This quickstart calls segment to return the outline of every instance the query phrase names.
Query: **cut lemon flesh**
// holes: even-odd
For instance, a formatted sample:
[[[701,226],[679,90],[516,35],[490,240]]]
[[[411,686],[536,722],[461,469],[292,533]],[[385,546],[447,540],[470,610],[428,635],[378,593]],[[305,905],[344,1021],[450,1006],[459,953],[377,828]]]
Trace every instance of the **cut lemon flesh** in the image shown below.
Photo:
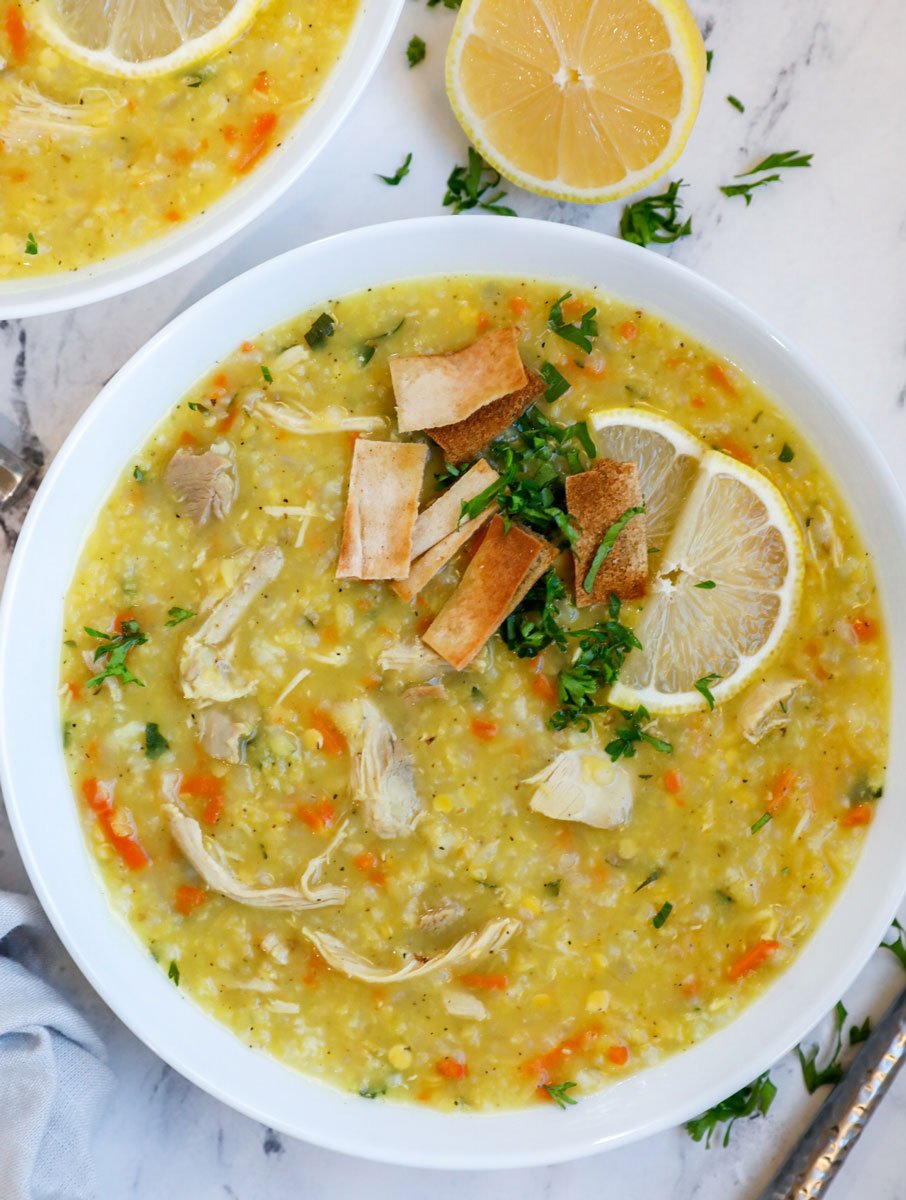
[[[649,551],[653,554],[665,550],[698,468],[698,464],[707,449],[703,442],[669,419],[643,409],[618,408],[593,412],[589,421],[595,443],[602,457],[625,462],[636,462],[640,484],[646,507],[646,522]]]
[[[510,180],[534,192],[581,202],[603,202],[637,191],[664,173],[682,152],[697,114],[704,84],[706,61],[702,37],[684,0],[463,0],[447,55],[447,92],[457,118],[485,159]]]
[[[31,0],[28,11],[47,41],[66,56],[106,74],[127,77],[159,75],[191,66],[219,52],[242,34],[256,15],[262,0]]]
[[[803,547],[798,525],[778,489],[760,473],[717,451],[709,450],[702,457],[698,471],[651,586],[651,592],[635,628],[643,650],[632,650],[608,698],[610,703],[625,710],[642,705],[652,713],[679,713],[707,707],[706,689],[718,704],[744,687],[769,661],[798,610],[803,570]]]

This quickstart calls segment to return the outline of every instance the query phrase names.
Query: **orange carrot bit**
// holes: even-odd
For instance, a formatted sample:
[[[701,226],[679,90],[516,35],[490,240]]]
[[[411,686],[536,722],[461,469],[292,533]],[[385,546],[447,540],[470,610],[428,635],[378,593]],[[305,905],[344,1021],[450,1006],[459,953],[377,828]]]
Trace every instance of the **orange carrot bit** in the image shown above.
[[[624,1045],[620,1044],[616,1044],[609,1047],[607,1051],[607,1058],[613,1064],[619,1066],[625,1066],[629,1059],[629,1049]]]
[[[197,437],[190,431],[186,430],[181,432],[178,440],[180,445],[188,447],[197,444]]]
[[[180,793],[198,798],[213,799],[222,795],[223,781],[217,776],[206,774],[186,774],[180,784]]]
[[[676,769],[671,769],[664,774],[662,782],[666,790],[673,795],[678,795],[682,789],[683,783],[680,773]]]
[[[860,803],[844,812],[840,819],[841,826],[852,827],[864,826],[870,824],[873,818],[873,810],[870,804],[866,803]]]
[[[529,303],[523,296],[514,296],[509,301],[509,308],[515,315],[519,316],[524,315],[529,308]]]
[[[187,917],[196,908],[203,904],[207,898],[207,894],[204,889],[188,885],[180,885],[177,889],[174,901],[174,908],[182,915]]]
[[[862,616],[857,616],[850,619],[849,623],[849,627],[856,641],[861,644],[875,640],[878,634],[878,627],[876,621],[870,617]]]
[[[150,863],[150,857],[139,842],[133,819],[128,810],[116,810],[111,807],[99,813],[98,821],[107,839],[117,852],[125,864],[132,870],[142,869]]]
[[[370,675],[372,676],[363,677],[359,682],[363,689],[368,690],[376,690],[382,685],[382,676]]]
[[[222,128],[221,132],[224,140],[230,143],[234,142],[238,136],[238,131],[236,127],[232,125],[227,125]]]
[[[534,676],[531,687],[534,694],[544,700],[552,703],[557,701],[558,695],[557,687],[549,676],[542,674],[538,674]]]
[[[303,985],[309,988],[316,988],[320,983],[323,975],[328,969],[326,962],[319,954],[312,952],[309,957],[306,971],[302,978]]]
[[[181,213],[175,208],[171,207],[164,212],[164,219],[171,223],[178,223],[183,219]]]
[[[798,774],[791,768],[787,767],[780,771],[770,785],[767,807],[768,812],[775,816],[783,807],[790,794],[798,783]]]
[[[736,981],[760,967],[776,952],[780,944],[777,940],[763,939],[750,948],[731,964],[727,971],[727,978],[731,981]]]
[[[478,314],[476,325],[478,333],[482,333],[487,332],[491,324],[489,315],[483,311]]]
[[[321,710],[315,708],[310,715],[311,724],[322,736],[322,751],[329,756],[338,757],[348,752],[348,744],[344,736],[329,716]]]
[[[451,1057],[445,1057],[437,1061],[435,1066],[436,1072],[443,1077],[450,1080],[461,1080],[467,1077],[469,1073],[467,1064]]]
[[[80,683],[73,681],[67,682],[67,685],[72,701],[79,701],[82,696],[82,689]]]
[[[252,85],[254,91],[261,93],[266,93],[269,89],[271,85],[271,81],[267,71],[263,70],[256,75]]]
[[[631,320],[626,320],[619,325],[617,329],[618,335],[625,341],[633,341],[637,339],[639,332],[638,324]]]
[[[804,650],[807,655],[815,660],[813,668],[813,672],[816,678],[820,681],[825,681],[831,678],[830,674],[819,660],[822,650],[820,643],[817,640],[813,639],[804,645]]]
[[[700,409],[704,409],[706,402],[700,395],[696,394],[692,396],[690,401],[693,407]]]
[[[737,385],[722,365],[716,362],[710,362],[705,369],[705,375],[708,381],[728,394],[735,397],[738,393]]]
[[[240,349],[242,353],[247,354],[253,353],[256,348],[254,342],[250,341],[244,341],[241,345]]]
[[[202,820],[209,825],[216,825],[222,814],[225,804],[224,798],[220,796],[210,798],[202,812]]]
[[[298,818],[311,828],[315,833],[323,833],[335,824],[336,814],[334,807],[325,797],[313,804],[298,804],[295,811]]]
[[[482,990],[506,990],[509,986],[509,977],[504,974],[487,974],[471,973],[460,976],[460,982],[466,987]]]
[[[726,438],[721,444],[720,448],[726,453],[746,465],[752,465],[754,461],[752,453],[748,449],[732,438]]]
[[[96,813],[101,813],[111,809],[113,802],[113,788],[111,784],[101,782],[94,778],[90,778],[83,781],[82,786],[82,792],[88,806]]]
[[[601,1025],[593,1024],[559,1043],[546,1052],[527,1062],[521,1068],[523,1073],[536,1078],[542,1084],[550,1082],[553,1072],[575,1053],[580,1053],[589,1050],[602,1032]]]
[[[498,736],[499,729],[496,723],[488,721],[478,718],[474,718],[471,723],[471,731],[474,736],[484,741],[492,741]]]
[[[187,147],[180,147],[170,152],[168,156],[172,161],[182,166],[189,166],[192,162],[194,158],[194,152]]]
[[[28,35],[19,4],[10,4],[6,10],[5,25],[6,33],[13,55],[17,61],[22,62],[26,57],[28,46]]]
[[[99,744],[97,738],[92,738],[87,744],[85,748],[85,758],[92,762],[96,761],[99,751]]]
[[[226,414],[218,423],[218,429],[223,432],[229,431],[239,416],[241,411],[241,407],[238,403],[234,403],[228,410]]]
[[[367,876],[370,881],[380,886],[386,884],[386,874],[382,867],[382,861],[376,854],[370,851],[364,851],[354,858],[353,863],[359,871]]]
[[[229,378],[226,372],[221,371],[214,376],[211,381],[213,387],[219,389],[229,390]]]
[[[276,128],[278,119],[274,112],[265,112],[255,118],[245,136],[243,151],[235,165],[235,170],[241,174],[247,172],[266,153],[271,136]]]
[[[423,1088],[417,1093],[416,1098],[420,1103],[428,1103],[433,1097],[433,1093],[432,1089],[426,1087]]]

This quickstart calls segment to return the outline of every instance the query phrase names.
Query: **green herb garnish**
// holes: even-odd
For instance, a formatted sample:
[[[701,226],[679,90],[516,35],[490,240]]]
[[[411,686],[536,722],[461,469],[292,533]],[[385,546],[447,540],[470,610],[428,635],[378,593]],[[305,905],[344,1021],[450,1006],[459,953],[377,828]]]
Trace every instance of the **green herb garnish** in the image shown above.
[[[365,1085],[359,1089],[359,1095],[364,1098],[371,1100],[378,1098],[386,1094],[386,1087],[380,1087],[372,1085]]]
[[[778,457],[778,460],[782,463],[789,463],[795,458],[795,452],[785,441]]]
[[[881,947],[887,949],[894,954],[905,970],[906,968],[906,931],[899,921],[895,918],[892,923],[891,929],[895,931],[895,938],[893,942],[886,941],[882,941]]]
[[[704,1137],[706,1147],[710,1148],[711,1138],[717,1127],[728,1122],[722,1141],[724,1148],[728,1145],[732,1128],[736,1121],[742,1118],[766,1116],[778,1090],[771,1080],[769,1072],[765,1072],[754,1081],[692,1120],[687,1122],[685,1128],[694,1141],[701,1141]]]
[[[811,1095],[820,1087],[826,1085],[835,1085],[843,1077],[843,1069],[840,1059],[842,1051],[842,1032],[848,1013],[842,1002],[838,1001],[834,1009],[834,1040],[831,1055],[823,1068],[817,1068],[818,1046],[813,1044],[805,1054],[801,1046],[796,1047],[806,1088]]]
[[[706,72],[710,73],[714,55],[714,52],[711,50],[706,50]]]
[[[473,148],[469,146],[467,167],[456,165],[447,180],[447,189],[442,202],[444,207],[451,207],[454,214],[476,208],[502,216],[517,216],[513,209],[499,203],[508,193],[501,189],[488,197],[487,193],[497,189],[501,181],[501,175],[486,163]]]
[[[772,820],[772,813],[765,811],[759,819],[750,826],[750,833],[755,834],[761,830],[766,824]]]
[[[187,87],[193,88],[197,88],[215,74],[215,70],[213,66],[208,65],[189,73],[182,78]]]
[[[442,3],[444,7],[451,10],[455,10],[459,8],[463,0],[427,0],[427,7],[434,7],[441,3]]]
[[[704,580],[694,585],[696,588],[704,590],[710,590],[716,587],[715,581],[711,580]]]
[[[305,340],[311,349],[317,349],[324,345],[328,338],[333,336],[337,322],[330,314],[323,312],[318,316],[304,336]]]
[[[140,630],[137,622],[133,620],[124,620],[121,625],[121,631],[117,634],[104,633],[89,627],[83,627],[89,636],[102,641],[101,645],[96,648],[92,660],[96,662],[101,658],[106,657],[106,662],[101,673],[89,680],[86,685],[97,690],[107,678],[118,678],[124,684],[135,683],[143,687],[144,683],[129,670],[126,664],[126,657],[132,649],[148,642],[147,636]]]
[[[745,113],[745,108],[742,102],[738,98],[733,95],[728,95],[727,98],[728,103],[729,103],[741,113]]]
[[[407,47],[406,53],[410,69],[422,62],[426,56],[426,44],[423,39],[417,36],[413,36],[410,40]]]
[[[537,581],[500,628],[501,635],[508,648],[519,658],[534,658],[553,642],[561,650],[565,650],[567,644],[565,632],[558,623],[559,605],[567,597],[567,590],[562,580],[553,570],[549,570],[542,578]]]
[[[867,1041],[872,1031],[871,1024],[871,1017],[867,1015],[861,1026],[851,1025],[849,1032],[849,1042],[851,1046]]]
[[[372,360],[377,348],[376,343],[393,335],[402,327],[405,322],[405,316],[394,327],[380,334],[375,335],[363,342],[358,352],[358,356],[360,365],[365,366]],[[449,471],[451,464],[446,464]]]
[[[171,961],[169,965],[168,974],[168,978],[172,980],[177,987],[180,985],[180,971],[176,961]]]
[[[584,731],[590,728],[589,716],[605,711],[607,706],[595,703],[598,692],[614,683],[626,657],[632,649],[641,647],[636,635],[618,621],[620,603],[617,597],[611,596],[609,602],[609,619],[584,629],[567,631],[567,637],[577,638],[579,651],[574,660],[560,671],[558,678],[558,698],[560,706],[548,721],[550,728],[561,730],[572,724]]]
[[[33,256],[38,254],[38,245],[33,232],[28,232],[25,247],[25,254]]]
[[[549,403],[553,403],[564,395],[570,388],[570,383],[553,364],[546,362],[539,367],[539,373],[547,386],[543,397]]]
[[[136,464],[133,471],[133,477],[137,482],[142,483],[145,481],[146,475],[146,470]]]
[[[194,611],[175,606],[168,609],[168,615],[170,619],[165,622],[166,627],[173,627],[186,620],[196,616]]]
[[[711,673],[696,681],[693,686],[705,699],[708,705],[709,710],[713,711],[715,704],[714,697],[710,690],[711,686],[719,681],[723,677],[715,673]]]
[[[635,894],[659,879],[663,873],[661,867],[655,867],[645,879],[633,890]]]
[[[558,1084],[546,1084],[542,1085],[543,1089],[556,1104],[559,1108],[564,1109],[571,1105],[575,1105],[579,1102],[568,1094],[569,1090],[578,1086],[575,1082],[566,1082]]]
[[[593,558],[583,583],[584,590],[588,593],[592,592],[596,578],[603,563],[612,551],[620,535],[628,524],[634,517],[645,513],[645,505],[628,508],[607,530]]]
[[[577,346],[586,353],[590,353],[592,349],[592,339],[597,336],[596,308],[589,309],[582,316],[577,324],[566,323],[562,311],[562,304],[572,297],[572,292],[567,292],[552,305],[549,317],[548,328],[561,338]]]
[[[793,168],[805,168],[810,167],[813,154],[802,154],[798,151],[794,150],[769,155],[754,167],[736,177],[741,178],[759,173],[763,171]]]
[[[628,724],[621,728],[615,730],[615,738],[605,746],[605,750],[614,762],[622,758],[630,758],[635,756],[637,743],[642,742],[648,744],[661,753],[670,754],[673,748],[671,743],[646,732],[643,723],[651,720],[650,714],[644,706],[639,706],[633,711],[620,710],[621,715]]]
[[[624,208],[620,223],[620,236],[625,240],[641,246],[672,243],[682,237],[690,235],[692,231],[691,217],[681,224],[679,218],[682,202],[679,196],[679,188],[685,185],[681,179],[671,184],[663,194],[646,197]]]
[[[673,905],[669,902],[665,902],[652,919],[652,923],[655,928],[659,929],[665,924],[673,909]]]
[[[747,207],[751,204],[752,194],[755,188],[780,180],[780,176],[776,174],[765,177],[755,182],[744,184],[740,184],[721,186],[720,191],[725,195],[729,197],[742,196]]]
[[[169,742],[160,732],[158,724],[154,723],[147,723],[145,727],[145,753],[148,758],[153,760],[158,758],[169,749]]]
[[[545,890],[554,897],[559,897],[561,888],[561,882],[560,878],[555,880],[549,881],[543,885]]]
[[[265,365],[261,365],[260,369],[262,375],[265,382],[269,384],[273,382],[273,377],[271,372],[269,368]]]
[[[191,401],[187,405],[190,411],[199,412],[208,412],[210,407],[199,402]]]
[[[390,186],[397,186],[409,173],[410,167],[413,157],[411,152],[406,155],[402,163],[392,176],[379,174],[376,176]]]

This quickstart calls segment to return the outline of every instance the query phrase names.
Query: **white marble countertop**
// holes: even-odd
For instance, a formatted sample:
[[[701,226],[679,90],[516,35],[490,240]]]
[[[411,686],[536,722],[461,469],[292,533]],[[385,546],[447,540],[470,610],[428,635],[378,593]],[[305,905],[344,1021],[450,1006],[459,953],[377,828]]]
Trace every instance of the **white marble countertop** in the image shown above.
[[[906,101],[901,57],[906,41],[906,4],[897,0],[692,0],[714,58],[702,111],[689,145],[674,173],[689,183],[683,194],[694,233],[665,252],[732,291],[769,319],[821,365],[867,422],[900,481],[906,483],[906,170]],[[224,1107],[174,1073],[133,1037],[91,991],[58,945],[49,964],[52,978],[89,1015],[106,1039],[120,1088],[102,1126],[97,1144],[102,1200],[215,1200],[290,1200],[302,1192],[330,1200],[352,1196],[487,1200],[543,1200],[606,1193],[615,1200],[644,1196],[682,1200],[754,1200],[821,1100],[804,1092],[797,1061],[790,1055],[772,1073],[780,1091],[768,1118],[737,1126],[729,1149],[696,1146],[681,1129],[572,1165],[497,1174],[428,1173],[368,1164],[283,1138]],[[40,468],[52,457],[81,412],[126,358],[177,312],[234,274],[302,242],[362,224],[440,212],[446,174],[465,157],[466,142],[449,110],[442,86],[442,58],[452,13],[411,0],[384,63],[347,125],[315,166],[262,220],[221,248],[175,275],[126,296],[70,314],[0,323],[0,436]],[[901,1143],[906,1120],[906,1073],[884,1103],[832,1190],[833,1199],[906,1199]],[[720,195],[718,185],[768,152],[793,148],[815,153],[813,166],[757,193],[750,208]],[[845,998],[853,1017],[878,1016],[904,981],[893,955],[879,952]],[[518,213],[615,232],[621,205],[576,208],[509,190]],[[0,807],[0,888],[29,888]],[[30,494],[0,514],[0,573],[5,567]],[[404,48],[415,31],[429,44],[426,62],[408,71]],[[412,172],[399,188],[386,188],[372,173],[391,173],[411,150]],[[730,92],[746,105],[742,115],[726,101]]]

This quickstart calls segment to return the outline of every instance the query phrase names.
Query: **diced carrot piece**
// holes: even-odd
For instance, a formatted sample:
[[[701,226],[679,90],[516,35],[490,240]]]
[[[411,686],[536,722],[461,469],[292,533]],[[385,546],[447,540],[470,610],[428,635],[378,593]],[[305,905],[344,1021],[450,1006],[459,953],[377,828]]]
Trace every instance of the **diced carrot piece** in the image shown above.
[[[776,952],[780,944],[777,940],[763,939],[750,948],[740,957],[731,964],[727,971],[727,978],[731,981],[736,981],[760,967]]]
[[[83,781],[82,786],[83,795],[89,807],[96,813],[102,813],[112,808],[112,791],[108,785],[101,783],[96,779],[90,778]]]
[[[850,619],[849,626],[857,642],[864,643],[872,641],[877,637],[878,629],[877,624],[872,618],[864,616],[858,616]]]
[[[261,114],[254,119],[244,139],[244,149],[235,165],[235,170],[241,174],[251,169],[264,154],[267,150],[269,141],[277,125],[277,115],[271,112]]]
[[[259,93],[265,93],[269,90],[271,82],[267,70],[262,70],[256,75],[252,85],[253,89]]]
[[[382,867],[382,863],[379,857],[371,851],[364,851],[355,857],[353,861],[357,869],[368,877],[370,881],[381,886],[386,883],[386,875]]]
[[[638,326],[634,321],[628,320],[623,322],[618,326],[617,331],[620,337],[626,341],[633,341],[638,337],[639,331]]]
[[[705,406],[705,400],[700,395],[696,394],[691,397],[691,401],[692,406],[698,409],[703,409]]]
[[[221,796],[223,788],[222,780],[218,776],[203,774],[191,774],[183,776],[180,786],[180,793],[198,798],[213,799]]]
[[[471,973],[460,976],[460,982],[467,987],[482,990],[506,990],[509,986],[509,977],[503,974],[485,974]]]
[[[624,1066],[628,1062],[629,1056],[629,1049],[624,1045],[617,1044],[608,1048],[607,1053],[608,1060],[615,1065],[620,1066]]]
[[[238,403],[234,403],[228,410],[225,416],[218,422],[218,429],[222,432],[226,432],[230,430],[241,412],[241,407]]]
[[[177,889],[173,907],[182,915],[187,916],[196,908],[205,902],[207,898],[207,893],[204,889],[188,885],[180,885]]]
[[[169,222],[174,223],[178,223],[183,219],[181,213],[176,208],[172,207],[164,211],[164,219]]]
[[[190,430],[185,430],[180,433],[178,441],[180,445],[188,447],[197,444],[197,438]]]
[[[734,439],[728,438],[721,443],[721,449],[732,457],[747,465],[752,465],[754,460],[750,451]]]
[[[474,718],[471,723],[471,731],[474,736],[485,741],[491,741],[497,737],[499,730],[497,724],[478,718]]]
[[[321,735],[323,740],[321,748],[326,755],[337,757],[348,752],[348,744],[344,736],[328,715],[321,710],[315,708],[310,715],[311,724]]]
[[[673,795],[677,795],[681,790],[683,785],[680,773],[677,770],[673,769],[666,772],[663,777],[663,785],[668,792]]]
[[[478,333],[485,333],[490,327],[490,316],[485,312],[479,312],[477,319],[476,326]]]
[[[557,688],[549,676],[542,674],[538,674],[534,676],[532,683],[532,690],[535,695],[544,700],[551,702],[556,702],[558,695]]]
[[[768,812],[775,815],[781,810],[798,781],[797,773],[791,768],[786,767],[775,777],[770,786],[767,807]]]
[[[82,696],[82,689],[80,683],[71,680],[67,685],[72,701],[79,701]]]
[[[254,343],[251,341],[244,341],[241,345],[240,350],[241,348],[242,353],[248,354],[254,352],[256,348]]]
[[[861,803],[845,811],[840,820],[841,824],[848,827],[864,826],[870,824],[873,818],[873,810],[870,804],[866,803]]]
[[[234,125],[227,125],[222,128],[221,132],[226,142],[234,142],[238,136],[238,131]]]
[[[514,296],[509,301],[509,306],[511,310],[515,315],[519,316],[523,315],[529,309],[529,303],[523,296]]]
[[[107,839],[117,852],[125,864],[132,870],[140,870],[150,863],[150,857],[139,842],[130,814],[110,808],[99,813],[98,821]]]
[[[202,812],[202,820],[209,825],[216,825],[222,814],[225,804],[224,799],[222,795],[217,795],[209,800]]]
[[[552,1073],[574,1054],[588,1050],[602,1033],[600,1025],[594,1024],[559,1043],[548,1051],[525,1063],[521,1069],[523,1073],[537,1078],[541,1084],[550,1082]]]
[[[334,824],[336,816],[334,807],[325,797],[313,804],[298,804],[295,811],[298,817],[315,832],[322,833]]]
[[[5,20],[5,28],[7,36],[13,55],[17,61],[22,62],[26,57],[28,45],[28,35],[19,4],[10,4],[7,9]]]
[[[448,1080],[461,1080],[467,1077],[469,1073],[467,1064],[451,1057],[446,1057],[439,1060],[436,1064],[436,1072]]]
[[[716,362],[710,362],[705,369],[705,375],[709,382],[732,396],[736,396],[739,393],[736,385],[722,365]]]

